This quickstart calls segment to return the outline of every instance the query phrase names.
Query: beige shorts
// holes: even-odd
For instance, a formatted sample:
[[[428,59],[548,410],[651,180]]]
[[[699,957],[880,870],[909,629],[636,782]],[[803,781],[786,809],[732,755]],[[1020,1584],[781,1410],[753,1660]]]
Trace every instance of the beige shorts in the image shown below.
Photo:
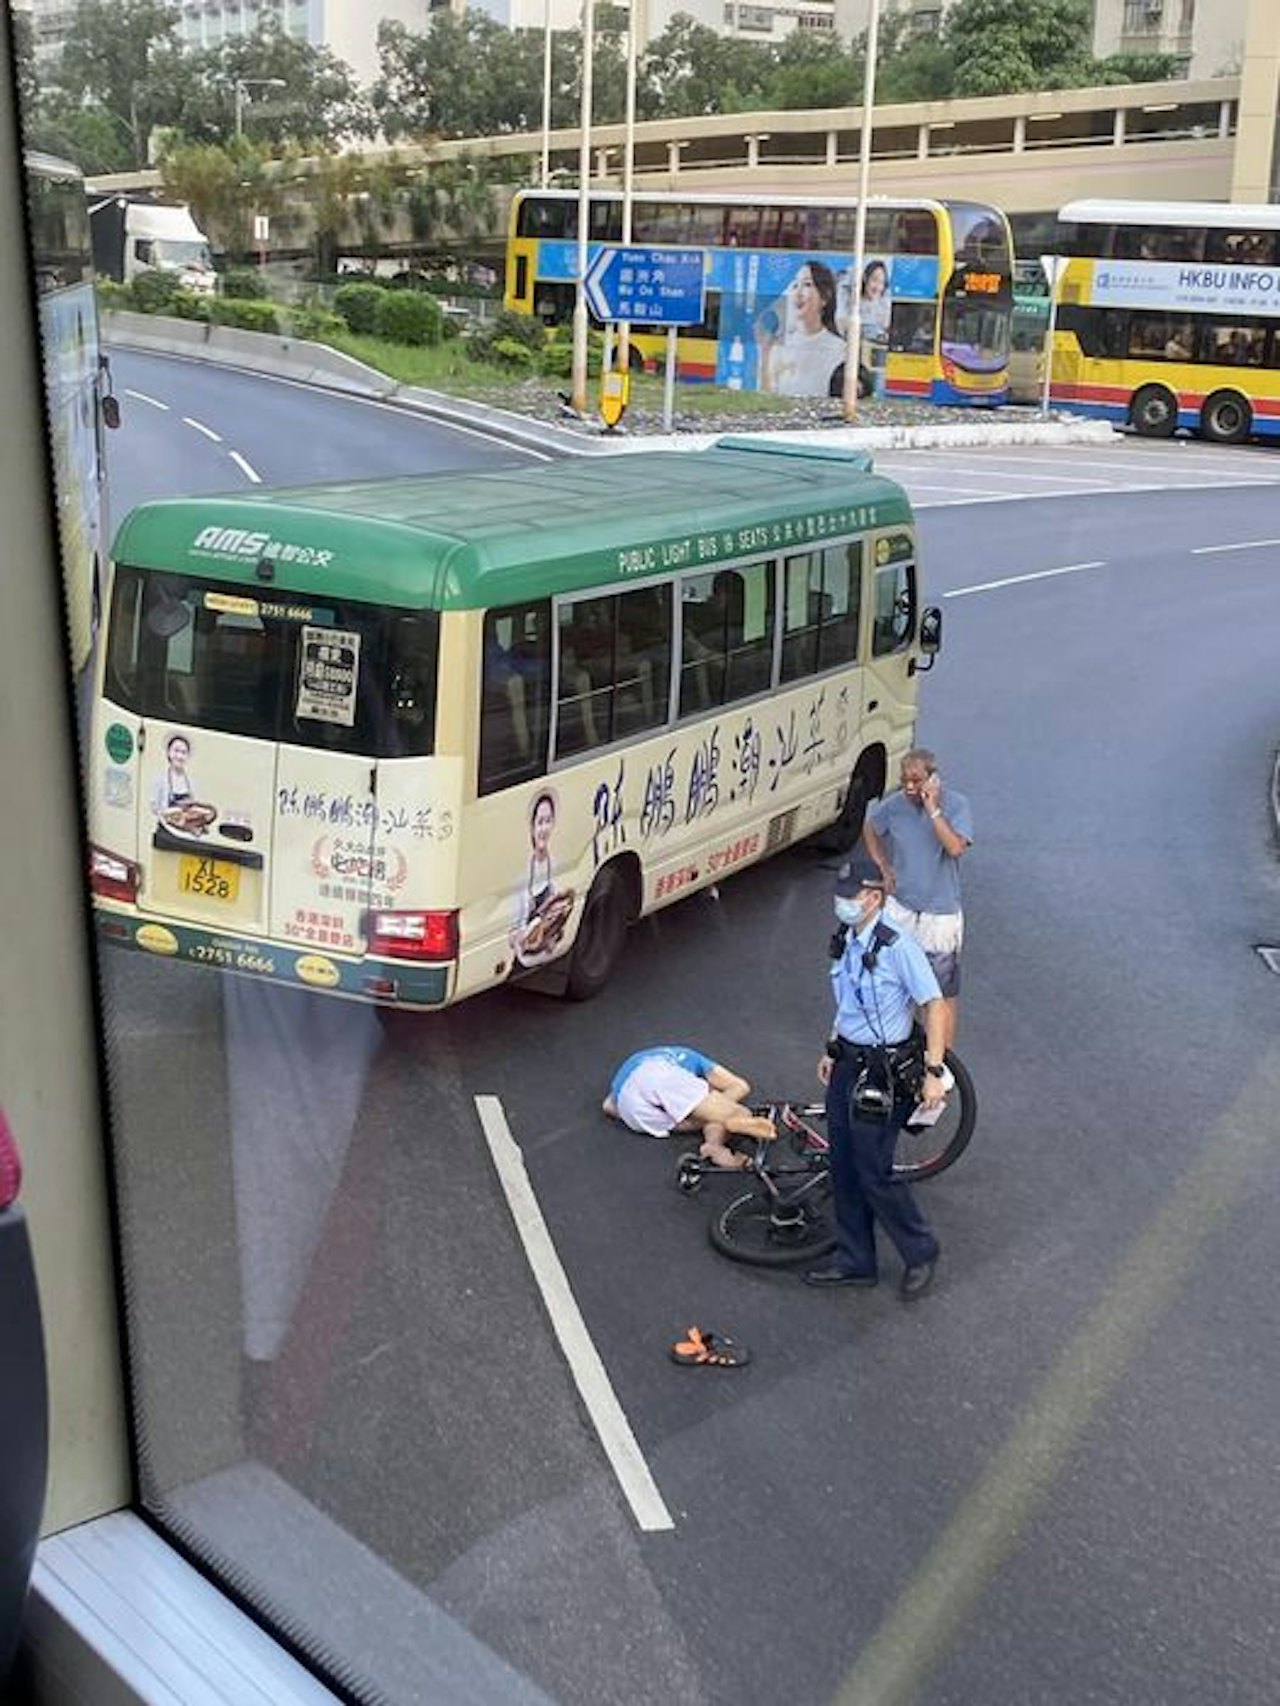
[[[960,984],[960,957],[964,931],[963,913],[941,914],[911,911],[891,896],[886,898],[884,916],[890,924],[912,935],[924,951],[937,978],[942,996],[949,998],[958,996]]]

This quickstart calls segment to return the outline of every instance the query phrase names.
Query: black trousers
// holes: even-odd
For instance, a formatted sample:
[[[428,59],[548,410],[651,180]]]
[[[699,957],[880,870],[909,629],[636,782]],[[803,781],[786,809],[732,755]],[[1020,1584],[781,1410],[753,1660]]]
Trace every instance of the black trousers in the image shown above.
[[[853,1059],[836,1061],[827,1090],[826,1109],[838,1240],[836,1258],[848,1271],[869,1277],[877,1274],[875,1225],[878,1220],[907,1267],[925,1264],[937,1256],[939,1246],[908,1185],[894,1176],[892,1166],[898,1136],[915,1102],[909,1093],[897,1094],[890,1117],[882,1122],[859,1119],[851,1107],[851,1096],[860,1068]]]

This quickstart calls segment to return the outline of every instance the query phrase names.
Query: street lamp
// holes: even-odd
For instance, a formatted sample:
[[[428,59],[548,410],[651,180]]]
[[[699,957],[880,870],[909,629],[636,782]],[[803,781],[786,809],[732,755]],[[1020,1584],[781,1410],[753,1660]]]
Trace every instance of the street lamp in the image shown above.
[[[572,406],[579,415],[585,414],[587,403],[588,313],[585,290],[587,268],[590,207],[590,133],[591,127],[595,0],[582,0],[582,66],[581,73],[577,251],[572,349]]]
[[[234,83],[234,131],[237,138],[242,135],[243,125],[243,114],[246,92],[251,88],[283,88],[287,86],[285,79],[276,77],[268,78],[235,78]]]
[[[855,226],[854,262],[848,298],[845,368],[842,399],[844,420],[851,422],[856,419],[857,412],[861,358],[861,283],[864,259],[867,203],[869,186],[880,6],[881,0],[871,0],[867,39],[867,52],[861,122],[859,187]]]

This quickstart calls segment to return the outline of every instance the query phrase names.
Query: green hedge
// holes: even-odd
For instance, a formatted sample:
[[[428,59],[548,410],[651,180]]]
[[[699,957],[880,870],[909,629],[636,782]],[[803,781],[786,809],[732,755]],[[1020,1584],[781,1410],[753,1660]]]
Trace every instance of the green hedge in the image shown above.
[[[377,335],[393,342],[411,346],[435,345],[443,340],[443,313],[436,299],[426,293],[413,290],[386,291],[378,307],[375,326]]]
[[[341,285],[334,295],[334,308],[353,333],[371,335],[376,333],[379,310],[384,299],[389,293],[375,283],[358,282]]]
[[[281,328],[279,313],[274,305],[268,302],[230,298],[216,298],[208,303],[208,317],[211,323],[248,331],[272,333],[279,333]]]
[[[221,294],[225,297],[247,300],[266,300],[269,294],[266,281],[260,271],[247,268],[229,270],[222,275],[219,282]]]

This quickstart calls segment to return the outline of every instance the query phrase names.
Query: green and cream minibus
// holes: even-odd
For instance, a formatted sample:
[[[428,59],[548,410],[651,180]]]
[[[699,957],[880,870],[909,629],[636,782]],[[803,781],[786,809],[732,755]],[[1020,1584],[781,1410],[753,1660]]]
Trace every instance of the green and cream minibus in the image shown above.
[[[830,825],[849,839],[913,738],[919,668],[940,646],[940,615],[920,607],[915,529],[907,497],[861,454],[725,439],[704,450],[583,456],[493,473],[426,476],[148,503],[129,515],[116,538],[91,740],[91,881],[98,928],[105,939],[150,953],[406,1008],[435,1008],[518,976],[583,998],[604,984],[632,921]]]

